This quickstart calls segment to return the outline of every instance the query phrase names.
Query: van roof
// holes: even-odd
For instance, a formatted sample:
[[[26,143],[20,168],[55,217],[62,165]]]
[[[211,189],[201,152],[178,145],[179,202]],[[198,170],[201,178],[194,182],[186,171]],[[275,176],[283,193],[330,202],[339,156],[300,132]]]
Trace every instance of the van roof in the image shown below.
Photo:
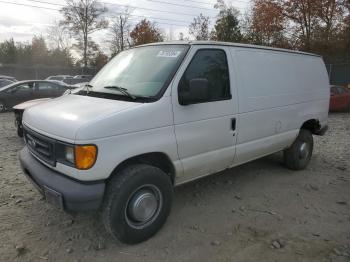
[[[283,52],[313,56],[320,57],[322,56],[316,54],[305,52],[287,49],[269,47],[265,46],[254,45],[248,44],[234,43],[230,42],[210,41],[169,41],[167,42],[159,42],[142,45],[141,46],[163,45],[172,45],[176,44],[179,45],[207,45],[228,46],[232,46],[246,48],[269,50]]]

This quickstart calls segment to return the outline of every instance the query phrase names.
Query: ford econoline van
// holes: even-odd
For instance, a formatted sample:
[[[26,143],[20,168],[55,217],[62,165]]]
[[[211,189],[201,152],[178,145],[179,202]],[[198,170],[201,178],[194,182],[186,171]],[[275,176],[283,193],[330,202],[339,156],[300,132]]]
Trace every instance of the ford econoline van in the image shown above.
[[[256,46],[217,42],[172,42],[146,45],[133,48],[120,53],[114,58],[79,92],[54,99],[27,109],[23,117],[24,138],[26,145],[20,153],[20,162],[25,174],[50,203],[68,212],[89,211],[100,211],[107,231],[124,243],[136,243],[148,239],[160,229],[168,217],[172,205],[173,187],[253,160],[283,150],[285,164],[289,169],[298,170],[305,169],[311,158],[313,150],[313,135],[322,135],[326,132],[330,93],[328,77],[322,57],[313,54]]]

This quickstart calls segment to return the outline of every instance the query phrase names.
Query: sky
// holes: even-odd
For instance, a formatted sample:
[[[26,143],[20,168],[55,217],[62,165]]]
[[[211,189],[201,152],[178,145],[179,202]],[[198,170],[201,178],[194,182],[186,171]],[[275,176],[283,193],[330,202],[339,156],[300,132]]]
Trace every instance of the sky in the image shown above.
[[[107,17],[111,18],[117,14],[124,11],[127,6],[132,11],[131,22],[132,26],[145,17],[156,23],[159,28],[163,31],[169,40],[177,40],[181,31],[185,36],[188,36],[188,26],[193,20],[193,18],[201,13],[211,18],[211,27],[215,22],[215,18],[218,12],[213,6],[216,0],[100,0],[109,10]],[[55,22],[61,20],[62,16],[58,10],[65,4],[65,0],[0,0],[0,41],[14,37],[15,42],[24,41],[30,42],[34,35],[41,35],[45,36],[47,33],[47,28]],[[231,4],[243,14],[249,6],[249,0],[226,0],[226,3]],[[93,38],[103,49],[107,48],[106,44],[107,30],[103,30],[94,34]]]

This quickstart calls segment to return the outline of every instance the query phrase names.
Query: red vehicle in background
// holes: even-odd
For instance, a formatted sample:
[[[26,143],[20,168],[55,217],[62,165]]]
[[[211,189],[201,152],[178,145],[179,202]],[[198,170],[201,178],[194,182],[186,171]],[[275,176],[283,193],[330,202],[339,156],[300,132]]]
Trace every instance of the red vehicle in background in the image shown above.
[[[330,104],[329,111],[332,112],[346,111],[350,112],[350,89],[347,88],[342,86],[331,86],[331,91]]]

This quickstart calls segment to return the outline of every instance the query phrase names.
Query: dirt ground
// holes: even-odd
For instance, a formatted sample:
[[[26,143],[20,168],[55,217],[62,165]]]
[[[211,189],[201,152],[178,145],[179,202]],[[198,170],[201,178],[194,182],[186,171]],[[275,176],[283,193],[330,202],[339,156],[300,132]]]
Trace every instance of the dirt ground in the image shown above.
[[[305,171],[294,172],[284,168],[282,164],[282,153],[275,154],[177,188],[175,192],[174,206],[166,224],[158,234],[146,242],[132,246],[124,245],[115,241],[106,234],[97,214],[72,216],[57,210],[47,204],[22,174],[17,158],[18,152],[23,146],[22,140],[16,136],[12,113],[0,114],[0,261],[187,261],[350,261],[350,114],[332,114],[329,121],[330,131],[323,137],[315,137],[315,148],[311,163]]]

